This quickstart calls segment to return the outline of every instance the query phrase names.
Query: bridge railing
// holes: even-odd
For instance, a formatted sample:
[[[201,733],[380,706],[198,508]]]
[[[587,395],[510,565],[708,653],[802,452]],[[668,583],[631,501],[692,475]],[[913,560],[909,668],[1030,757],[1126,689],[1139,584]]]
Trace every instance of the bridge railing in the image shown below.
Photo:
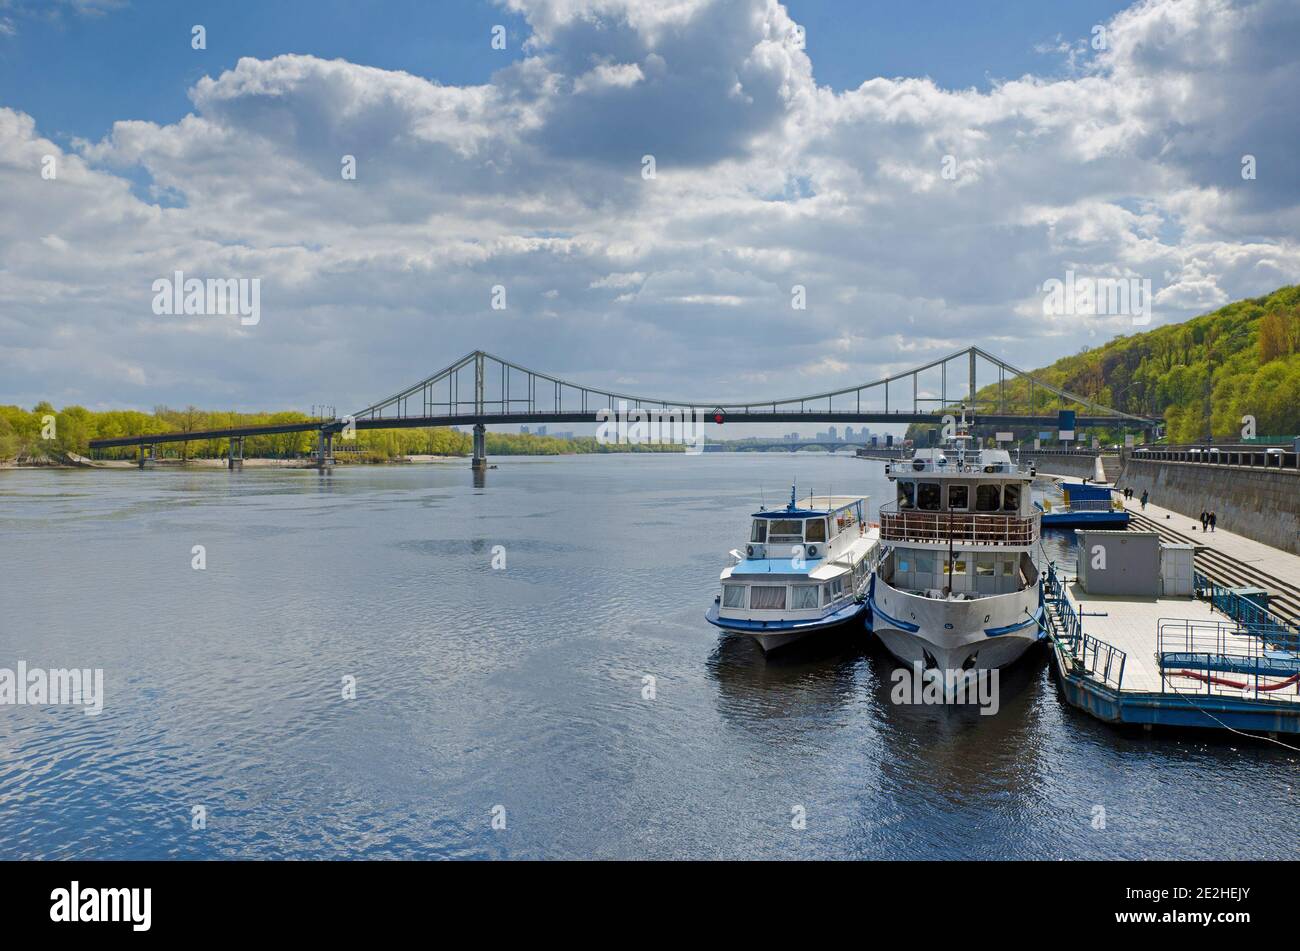
[[[1095,449],[1087,448],[1041,448],[1036,450],[1024,450],[1027,455],[1038,456],[1060,456],[1093,457],[1100,455],[1113,455],[1117,453],[1118,449],[1099,448]]]

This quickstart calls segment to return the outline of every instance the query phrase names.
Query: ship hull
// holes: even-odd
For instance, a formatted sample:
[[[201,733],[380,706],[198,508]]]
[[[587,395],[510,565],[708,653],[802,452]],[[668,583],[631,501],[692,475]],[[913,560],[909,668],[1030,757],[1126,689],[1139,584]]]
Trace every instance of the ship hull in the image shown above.
[[[761,622],[719,617],[718,608],[716,602],[705,615],[708,622],[729,633],[751,637],[766,654],[816,635],[824,635],[833,631],[841,631],[861,620],[867,609],[866,603],[852,603],[819,619],[793,622]]]
[[[894,657],[908,665],[920,664],[927,669],[953,670],[996,669],[1013,663],[1041,638],[1042,602],[1039,586],[1034,585],[1020,591],[965,600],[947,600],[925,597],[896,589],[876,576],[871,598],[871,628]]]

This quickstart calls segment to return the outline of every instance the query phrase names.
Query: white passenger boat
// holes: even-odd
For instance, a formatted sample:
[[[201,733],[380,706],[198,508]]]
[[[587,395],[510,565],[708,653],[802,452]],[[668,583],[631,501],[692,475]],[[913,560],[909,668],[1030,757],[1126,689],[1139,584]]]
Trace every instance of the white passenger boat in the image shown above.
[[[752,636],[766,652],[811,635],[862,619],[872,574],[879,551],[879,529],[866,523],[867,496],[810,497],[797,501],[793,487],[789,504],[783,509],[753,513],[749,543],[731,552],[733,564],[721,573],[721,591],[705,616],[709,622],[729,632]]]
[[[880,536],[886,551],[873,578],[868,624],[891,653],[902,662],[945,671],[998,668],[1014,661],[1042,636],[1043,602],[1040,576],[1031,554],[1039,542],[1041,514],[1030,498],[1034,469],[1018,465],[1004,449],[969,449],[964,414],[951,448],[917,450],[912,458],[888,464],[885,474],[897,485],[897,500],[880,508]]]

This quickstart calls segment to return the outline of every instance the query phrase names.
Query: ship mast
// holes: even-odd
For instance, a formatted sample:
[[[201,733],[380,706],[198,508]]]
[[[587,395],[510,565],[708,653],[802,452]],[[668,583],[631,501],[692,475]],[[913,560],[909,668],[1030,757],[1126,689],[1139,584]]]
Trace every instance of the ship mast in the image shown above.
[[[951,597],[954,563],[954,540],[952,528],[952,511],[950,502],[945,496],[947,520],[948,537],[947,582],[945,590],[945,597]],[[964,471],[965,465],[966,442],[968,438],[964,402],[961,406],[961,420],[954,437],[958,452],[958,462],[957,471]]]

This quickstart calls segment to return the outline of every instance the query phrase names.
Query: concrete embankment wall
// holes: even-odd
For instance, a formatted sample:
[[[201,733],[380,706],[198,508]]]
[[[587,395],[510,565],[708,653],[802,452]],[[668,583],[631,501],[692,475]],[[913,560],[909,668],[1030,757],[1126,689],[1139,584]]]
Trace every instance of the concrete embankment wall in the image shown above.
[[[1132,487],[1137,498],[1145,490],[1150,492],[1150,502],[1196,519],[1204,509],[1216,512],[1218,527],[1289,552],[1300,553],[1300,472],[1293,470],[1238,467],[1190,463],[1137,461],[1128,459],[1118,481],[1120,487]]]
[[[1042,474],[1059,476],[1079,480],[1085,479],[1095,480],[1096,456],[1057,456],[1045,455],[1036,457],[1031,454],[1026,457],[1034,460],[1037,471]],[[1103,465],[1109,482],[1118,474],[1119,464],[1117,457],[1103,457]]]

